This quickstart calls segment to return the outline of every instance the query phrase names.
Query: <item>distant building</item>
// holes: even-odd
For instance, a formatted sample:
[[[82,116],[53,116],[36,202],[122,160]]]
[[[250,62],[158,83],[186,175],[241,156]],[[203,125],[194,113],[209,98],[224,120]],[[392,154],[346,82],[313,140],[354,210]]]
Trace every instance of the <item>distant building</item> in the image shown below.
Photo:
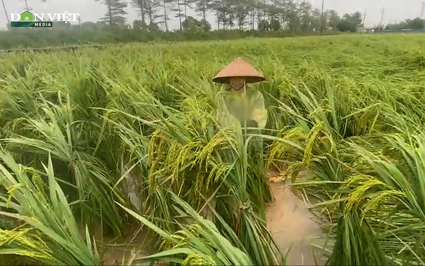
[[[364,26],[360,26],[357,28],[357,32],[360,33],[371,33],[375,32],[375,28],[365,28]]]

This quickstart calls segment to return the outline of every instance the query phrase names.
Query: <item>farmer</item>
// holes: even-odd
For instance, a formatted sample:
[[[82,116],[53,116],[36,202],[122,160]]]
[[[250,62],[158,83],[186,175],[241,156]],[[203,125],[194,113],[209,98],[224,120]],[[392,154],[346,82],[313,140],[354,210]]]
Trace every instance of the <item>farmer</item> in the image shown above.
[[[253,173],[258,180],[265,178],[266,174],[263,157],[263,139],[259,136],[248,136],[254,134],[259,135],[266,125],[267,121],[267,110],[266,110],[263,96],[261,92],[252,88],[247,88],[247,84],[260,82],[265,80],[265,77],[249,63],[241,58],[237,58],[223,69],[214,77],[213,81],[219,83],[226,84],[229,86],[227,90],[222,92],[218,107],[219,122],[222,127],[236,125],[241,127],[244,141],[249,137],[248,148],[247,155],[249,164]],[[268,193],[263,194],[268,198]]]
[[[219,83],[228,84],[229,86],[228,90],[223,93],[224,104],[222,103],[219,107],[221,112],[224,112],[236,119],[240,123],[241,127],[245,126],[249,128],[256,128],[260,130],[266,127],[267,119],[267,111],[265,107],[263,95],[259,91],[251,89],[246,89],[247,83],[254,83],[264,81],[266,78],[249,63],[241,58],[237,58],[223,69],[214,77],[213,81]],[[222,121],[222,124],[227,124],[231,121]]]
[[[219,98],[218,105],[218,119],[221,127],[231,126],[235,126],[242,130],[244,141],[248,138],[246,133],[261,133],[261,129],[265,128],[267,120],[267,111],[265,107],[263,95],[259,91],[251,89],[246,89],[247,84],[259,82],[265,80],[264,76],[249,63],[241,58],[237,58],[218,73],[213,79],[214,82],[225,84],[229,86],[226,91],[223,91]],[[260,179],[265,177],[263,157],[263,145],[261,137],[251,137],[248,144],[248,160],[251,166],[255,166],[252,170],[256,178]],[[213,210],[216,206],[216,200],[213,199],[209,202],[209,206],[203,209],[202,213],[208,220],[214,220]],[[214,131],[211,126],[211,132]]]
[[[246,89],[248,83],[254,83],[264,81],[265,77],[249,63],[241,58],[237,58],[223,69],[214,77],[213,81],[219,83],[228,84],[229,86],[227,91],[223,92],[222,99],[219,105],[219,113],[222,126],[233,124],[237,121],[243,129],[250,128],[249,132],[256,133],[260,133],[261,129],[265,128],[267,121],[267,111],[265,107],[263,95],[258,90]]]

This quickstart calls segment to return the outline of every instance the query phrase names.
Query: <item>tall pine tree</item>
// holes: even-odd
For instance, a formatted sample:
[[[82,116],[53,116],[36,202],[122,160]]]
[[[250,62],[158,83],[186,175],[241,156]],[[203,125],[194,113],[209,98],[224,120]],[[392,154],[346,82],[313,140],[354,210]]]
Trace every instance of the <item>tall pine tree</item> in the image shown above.
[[[107,8],[107,12],[105,15],[101,20],[101,21],[106,23],[110,26],[113,26],[124,27],[126,23],[126,17],[127,13],[124,9],[127,7],[127,3],[123,2],[120,1],[122,0],[95,0],[102,2]]]

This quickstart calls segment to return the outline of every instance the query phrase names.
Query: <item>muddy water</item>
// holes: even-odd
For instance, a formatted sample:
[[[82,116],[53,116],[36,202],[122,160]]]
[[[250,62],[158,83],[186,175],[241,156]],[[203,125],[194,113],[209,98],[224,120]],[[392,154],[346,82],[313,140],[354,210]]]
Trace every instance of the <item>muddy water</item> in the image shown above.
[[[282,254],[287,254],[287,265],[325,265],[326,257],[320,249],[310,246],[313,244],[318,244],[322,235],[320,227],[314,220],[314,215],[308,209],[306,204],[297,197],[292,191],[289,185],[285,185],[281,182],[272,182],[270,184],[274,199],[274,201],[267,206],[266,213],[267,225],[274,239]]]
[[[325,265],[326,257],[320,249],[311,246],[311,244],[320,244],[320,238],[322,234],[320,227],[314,220],[313,214],[308,210],[307,205],[294,194],[289,185],[286,185],[279,181],[278,172],[269,172],[269,176],[273,182],[269,183],[275,200],[267,206],[266,216],[268,228],[271,233],[281,252],[285,255],[288,251],[286,265]],[[112,244],[116,241],[104,241],[102,251],[104,265],[121,265],[126,264],[135,257],[147,256],[150,252],[145,249],[151,237],[145,232],[136,233],[137,228],[131,228],[129,234],[118,242],[126,244]],[[302,179],[308,179],[308,174],[302,173],[299,177]]]
[[[109,240],[103,243],[102,257],[103,265],[128,265],[128,263],[138,257],[142,257],[147,256],[152,253],[152,249],[148,248],[152,246],[152,233],[148,233],[146,228],[142,229],[132,227],[134,228],[129,228],[128,234],[118,241]],[[147,263],[141,264],[138,261],[137,265],[150,265]]]

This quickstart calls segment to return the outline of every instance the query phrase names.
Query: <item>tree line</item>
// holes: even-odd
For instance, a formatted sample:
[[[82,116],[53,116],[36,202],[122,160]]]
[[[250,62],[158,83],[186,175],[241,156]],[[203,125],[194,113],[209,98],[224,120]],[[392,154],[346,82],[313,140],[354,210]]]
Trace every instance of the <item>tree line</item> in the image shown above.
[[[211,28],[211,22],[207,20],[208,14],[214,14],[215,18],[216,28],[222,30],[270,30],[274,31],[281,30],[287,30],[292,32],[319,31],[356,31],[356,27],[362,23],[361,14],[357,12],[353,14],[346,14],[341,17],[335,10],[328,10],[315,8],[309,3],[304,1],[298,4],[288,0],[132,0],[129,4],[138,10],[141,19],[134,21],[132,26],[127,22],[125,9],[129,3],[119,0],[96,0],[101,2],[107,7],[107,11],[102,21],[110,26],[121,27],[131,26],[137,28],[156,30],[161,28],[166,31],[170,31],[169,22],[172,17],[177,18],[180,32],[196,25],[208,32]],[[197,18],[187,15],[191,10],[196,12]]]
[[[425,19],[422,19],[418,17],[419,18],[409,19],[405,20],[399,23],[391,24],[386,25],[384,29],[386,30],[390,30],[397,31],[406,29],[411,30],[421,30],[425,29]]]
[[[130,0],[130,5],[137,9],[140,15],[140,20],[134,21],[132,27],[159,30],[161,25],[163,30],[169,31],[169,22],[171,17],[178,18],[180,32],[197,26],[207,31],[211,30],[211,25],[207,18],[207,14],[214,14],[217,29],[226,30],[236,29],[241,30],[259,30],[263,31],[270,30],[274,31],[285,30],[293,32],[320,31],[327,31],[356,32],[363,22],[361,12],[340,15],[334,10],[328,10],[324,8],[324,1],[322,1],[322,9],[316,8],[306,1],[296,3],[292,0]],[[126,13],[124,9],[129,4],[124,0],[95,0],[102,2],[108,9],[102,21],[108,25],[122,27],[129,26],[125,18]],[[378,25],[375,30],[425,29],[424,19],[416,18],[405,20],[398,24]],[[187,15],[190,10],[195,10],[197,18]]]
[[[356,32],[363,24],[361,12],[340,15],[337,11],[314,7],[309,3],[304,1],[298,4],[290,0],[94,0],[104,4],[106,12],[98,22],[85,22],[80,25],[71,25],[64,22],[54,22],[54,29],[34,29],[12,28],[5,32],[0,32],[0,49],[49,46],[58,45],[139,41],[149,41],[164,40],[168,41],[191,40],[230,39],[252,36],[261,37],[279,37],[318,34],[331,34],[341,32]],[[424,21],[418,18],[404,21],[396,25],[379,26],[377,30],[395,30],[408,27],[414,29],[423,28]],[[132,22],[127,19],[126,7],[131,7],[138,11],[140,17]],[[178,18],[178,30],[172,29],[169,24],[172,17]],[[214,14],[215,20],[208,21],[209,16]],[[212,23],[218,30],[212,31]],[[196,15],[189,16],[194,10]]]

